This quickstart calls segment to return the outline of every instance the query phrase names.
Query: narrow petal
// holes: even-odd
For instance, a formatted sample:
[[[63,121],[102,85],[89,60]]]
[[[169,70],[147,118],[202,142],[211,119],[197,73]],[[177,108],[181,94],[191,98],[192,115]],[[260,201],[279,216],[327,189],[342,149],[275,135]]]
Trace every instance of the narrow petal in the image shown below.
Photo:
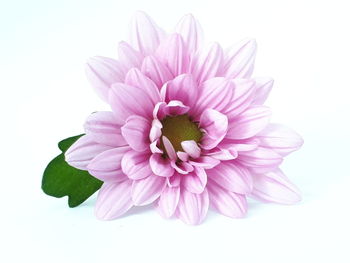
[[[87,62],[85,71],[88,79],[98,95],[102,99],[108,103],[108,94],[112,84],[116,82],[120,82],[124,81],[125,74],[127,69],[120,62],[115,60],[111,58],[104,57],[100,57],[96,56],[97,57],[90,58]]]
[[[187,224],[194,225],[200,224],[204,219],[207,213],[209,206],[209,198],[208,193],[206,189],[200,194],[195,194],[190,192],[185,189],[181,189],[180,198],[177,208],[176,212],[176,216],[180,219]]]
[[[116,147],[128,145],[121,134],[121,127],[117,122],[112,112],[100,111],[101,112],[96,112],[90,115],[87,119],[84,125],[85,133],[96,142],[98,143]]]
[[[208,183],[208,188],[210,203],[212,207],[220,213],[226,216],[233,218],[240,218],[244,217],[247,211],[247,202],[245,196],[243,195],[228,191],[210,180]]]
[[[204,134],[202,139],[201,140],[201,147],[208,150],[212,149],[218,145],[225,136],[227,132],[228,126],[228,121],[227,117],[223,114],[215,110],[211,109],[206,109],[202,114],[200,118],[200,127],[205,130],[205,134]]]
[[[150,166],[154,174],[155,174],[162,177],[169,177],[173,175],[174,174],[174,170],[172,166],[170,165],[170,161],[167,159],[163,158],[161,154],[152,154],[151,158],[150,159]]]
[[[203,40],[203,32],[201,27],[197,20],[190,14],[188,14],[183,17],[176,26],[175,31],[179,33],[182,37],[187,46],[190,53],[194,53],[200,46]]]
[[[162,138],[163,144],[168,155],[171,160],[176,160],[177,158],[177,156],[174,148],[170,141],[166,136],[162,136]]]
[[[194,171],[194,168],[190,163],[186,162],[177,162],[174,160],[173,159],[170,163],[171,165],[179,174],[186,175]]]
[[[201,149],[200,148],[196,142],[192,140],[188,141],[183,141],[182,140],[181,145],[184,150],[190,157],[195,158],[195,159],[200,157],[201,153]]]
[[[223,58],[223,52],[221,47],[218,43],[214,43],[208,48],[207,48],[202,51],[198,51],[191,63],[191,72],[195,77],[198,83],[201,83],[207,80],[216,76],[220,68]]]
[[[263,105],[266,100],[273,86],[274,81],[270,78],[256,78],[254,79],[255,83],[255,97],[253,103],[253,104],[258,105]]]
[[[189,156],[186,152],[178,151],[177,154],[177,156],[181,161],[186,162],[189,160]]]
[[[254,186],[252,194],[252,197],[268,202],[273,202],[283,204],[295,204],[301,200],[301,196],[300,192],[294,184],[290,182],[290,181],[283,173],[279,168],[275,170],[264,174],[257,174],[253,176],[254,182]]]
[[[207,182],[207,175],[204,169],[196,167],[194,171],[184,176],[182,181],[185,188],[192,193],[194,193],[199,194],[203,192],[206,186]]]
[[[80,138],[66,151],[65,155],[65,159],[68,164],[78,169],[87,170],[87,166],[91,160],[101,153],[112,148],[113,147],[97,143],[89,135],[85,135]]]
[[[234,164],[233,162],[223,162],[217,166],[213,169],[207,170],[207,174],[209,178],[223,188],[231,192],[242,194],[246,194],[251,192],[253,187],[253,182],[249,170],[238,164]]]
[[[271,149],[281,155],[285,156],[294,151],[298,150],[303,144],[303,140],[300,135],[291,129],[285,126],[278,124],[269,124],[264,130],[259,133],[257,137],[260,141],[260,146]]]
[[[146,150],[149,149],[149,145],[150,143],[149,139],[149,135],[151,127],[150,121],[144,118],[144,117],[134,115],[127,118],[125,125],[121,127],[121,132],[125,140],[129,145],[130,147],[136,151],[140,151],[141,152]]]
[[[225,57],[223,71],[223,75],[227,78],[250,78],[254,68],[254,64],[256,53],[256,49],[257,47],[255,39],[245,39],[234,46],[227,51]]]
[[[178,204],[180,196],[180,187],[165,187],[163,191],[160,196],[158,203],[158,210],[161,215],[166,218],[167,218],[171,217],[174,213]]]
[[[211,169],[218,165],[221,162],[217,159],[213,158],[209,156],[201,156],[201,157],[196,159],[196,160],[189,161],[190,164],[194,166],[199,167],[206,169]]]
[[[134,68],[132,67],[140,68],[143,59],[143,55],[132,47],[126,42],[123,41],[119,43],[118,48],[118,57],[120,62],[128,68]]]
[[[151,79],[157,86],[160,89],[163,85],[165,83],[169,80],[173,78],[173,76],[167,67],[156,58],[157,57],[151,56],[147,56],[143,61],[141,68],[141,72]]]
[[[90,174],[99,179],[105,182],[119,182],[127,179],[121,168],[121,161],[124,154],[130,150],[130,147],[126,146],[111,149],[103,152],[98,155],[93,159],[90,162],[87,167]]]
[[[130,209],[133,205],[131,197],[131,190],[132,180],[126,180],[119,183],[108,183],[110,184],[105,183],[99,191],[95,208],[95,214],[98,219],[105,220],[109,220],[114,219],[122,215]]]
[[[131,150],[124,154],[121,161],[121,166],[122,170],[130,179],[137,180],[142,179],[149,176],[153,174],[149,164],[150,153],[140,152],[136,152],[138,151]]]
[[[137,12],[134,18],[131,23],[130,28],[130,40],[131,44],[135,49],[139,51],[144,55],[148,55],[154,52],[158,46],[160,42],[164,37],[164,31],[158,27],[155,23],[149,16],[142,12]]]
[[[142,206],[145,205],[149,204],[155,201],[160,195],[164,188],[166,184],[166,179],[163,177],[158,176],[154,175],[152,175],[145,178],[139,180],[135,180],[133,183],[132,188],[132,198],[134,205]]]
[[[154,104],[149,96],[146,92],[141,89],[126,85],[122,83],[115,83],[112,87],[109,94],[109,101],[116,119],[116,122],[123,125],[128,117],[132,115],[139,115],[148,118],[150,118],[152,115]]]
[[[265,128],[269,122],[271,114],[271,112],[269,108],[265,106],[252,106],[245,111],[240,115],[230,121],[230,125],[227,133],[226,138],[233,139],[244,139],[249,138],[257,134]]]
[[[157,119],[154,119],[152,122],[152,126],[150,131],[149,134],[149,138],[151,142],[154,142],[160,138],[162,133],[161,130],[163,127],[162,123]]]

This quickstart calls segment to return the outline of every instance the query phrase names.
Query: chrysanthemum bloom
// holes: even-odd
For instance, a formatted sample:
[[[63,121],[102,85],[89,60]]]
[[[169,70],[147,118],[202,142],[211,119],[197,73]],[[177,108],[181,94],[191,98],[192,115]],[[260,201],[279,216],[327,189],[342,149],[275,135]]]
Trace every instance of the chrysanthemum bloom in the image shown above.
[[[80,138],[66,153],[67,163],[85,171],[105,182],[99,192],[95,210],[97,217],[104,220],[117,218],[134,206],[141,206],[153,203],[162,216],[169,217],[174,215],[189,224],[199,224],[206,216],[209,206],[226,216],[237,218],[244,216],[247,210],[246,196],[269,202],[292,204],[300,200],[299,192],[278,167],[285,156],[300,147],[304,141],[294,132],[283,126],[269,123],[271,110],[263,104],[273,84],[273,80],[269,78],[251,78],[256,50],[256,41],[247,39],[225,51],[218,43],[203,47],[200,25],[191,15],[184,16],[172,34],[166,34],[146,14],[138,13],[132,23],[129,42],[119,43],[119,60],[97,56],[89,60],[87,66],[87,76],[100,97],[111,106],[112,112],[96,112],[89,116],[85,124],[86,135]]]

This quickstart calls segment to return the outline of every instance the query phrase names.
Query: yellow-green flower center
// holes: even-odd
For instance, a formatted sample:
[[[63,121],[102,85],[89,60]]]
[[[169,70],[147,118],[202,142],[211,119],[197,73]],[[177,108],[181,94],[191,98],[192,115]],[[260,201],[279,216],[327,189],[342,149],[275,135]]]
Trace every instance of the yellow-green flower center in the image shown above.
[[[173,116],[168,116],[164,118],[161,122],[163,126],[162,130],[162,135],[167,137],[173,146],[176,152],[179,151],[183,151],[181,144],[182,141],[193,140],[198,143],[203,135],[198,126],[198,124],[190,120],[189,116],[186,113],[185,115]],[[163,143],[161,141],[161,148],[164,152],[165,150]]]

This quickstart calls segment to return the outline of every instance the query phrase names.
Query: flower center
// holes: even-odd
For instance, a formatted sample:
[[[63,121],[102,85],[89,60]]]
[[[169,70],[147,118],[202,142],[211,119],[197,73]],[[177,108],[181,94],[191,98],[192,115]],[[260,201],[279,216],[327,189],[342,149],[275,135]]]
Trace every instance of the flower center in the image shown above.
[[[161,122],[163,126],[162,130],[162,135],[167,137],[173,146],[176,152],[179,151],[183,151],[181,144],[182,141],[193,140],[198,143],[203,135],[198,126],[198,124],[190,120],[189,116],[187,114],[183,115],[173,116],[168,116],[164,118]],[[166,153],[163,143],[161,143],[160,148]]]

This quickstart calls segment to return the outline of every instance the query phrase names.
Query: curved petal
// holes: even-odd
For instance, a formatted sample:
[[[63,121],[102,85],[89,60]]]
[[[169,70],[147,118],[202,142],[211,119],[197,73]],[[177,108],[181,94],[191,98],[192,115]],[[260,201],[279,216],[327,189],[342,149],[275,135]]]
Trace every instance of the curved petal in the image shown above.
[[[132,47],[126,42],[125,41],[121,41],[118,46],[118,57],[120,62],[128,68],[134,68],[132,67],[140,68],[143,59],[143,55]]]
[[[140,116],[136,116],[134,115],[127,118],[125,125],[121,127],[121,132],[126,142],[128,143],[130,147],[136,151],[140,151],[141,152],[146,150],[149,149],[149,143],[150,145],[149,136],[151,126],[150,122],[146,119]]]
[[[183,177],[182,181],[185,188],[192,193],[195,193],[199,194],[203,192],[206,186],[207,182],[207,175],[204,169],[196,167],[194,171],[184,176]]]
[[[193,140],[188,140],[190,141],[182,141],[181,144],[182,147],[187,154],[191,157],[195,159],[200,157],[201,154],[201,150],[197,143]]]
[[[151,99],[146,92],[141,89],[126,85],[122,83],[114,83],[109,93],[109,102],[112,108],[117,123],[123,125],[128,117],[132,115],[139,115],[147,118],[151,118],[154,106],[154,104]]]
[[[155,23],[148,15],[143,12],[138,11],[136,14],[130,25],[130,42],[133,47],[137,50],[139,50],[142,54],[147,55],[152,53],[156,50],[159,45],[160,41],[164,38],[164,34],[163,30],[158,27]]]
[[[166,218],[167,218],[171,217],[174,213],[178,204],[180,196],[180,187],[165,187],[163,191],[160,196],[158,203],[158,209],[157,209],[162,216]]]
[[[131,150],[124,154],[121,161],[121,166],[122,170],[130,179],[137,180],[142,179],[149,176],[153,174],[153,173],[150,167],[149,162],[150,155],[149,153],[139,152]]]
[[[160,89],[163,85],[165,83],[169,80],[173,78],[173,76],[167,67],[157,59],[153,56],[147,56],[143,61],[141,68],[141,72],[151,79],[157,86]]]
[[[166,177],[167,182],[167,186],[170,187],[176,187],[180,186],[181,181],[183,177],[184,176],[178,173],[176,171],[173,176],[169,177]]]
[[[194,53],[200,46],[203,40],[203,32],[201,27],[197,20],[190,14],[188,14],[183,17],[176,26],[175,31],[179,33],[182,37],[187,46],[190,53]]]
[[[174,170],[172,166],[170,165],[170,161],[167,159],[163,158],[161,154],[153,153],[150,159],[150,166],[154,174],[155,174],[162,177],[169,177],[173,175],[174,174]]]
[[[162,123],[157,119],[154,119],[152,122],[152,126],[150,131],[149,134],[149,138],[151,142],[155,142],[156,141],[160,138],[162,134],[161,130],[163,127]]]
[[[283,173],[280,169],[276,169],[276,170],[262,174],[257,174],[253,176],[254,182],[254,187],[252,193],[252,197],[268,202],[273,202],[283,204],[295,204],[301,200],[301,196],[300,192],[294,184],[290,182],[290,181]]]
[[[120,147],[111,149],[103,152],[98,155],[93,159],[90,162],[87,167],[88,172],[95,177],[105,182],[119,182],[127,179],[121,168],[121,161],[125,153],[130,150],[130,146]]]
[[[267,77],[263,78],[254,78],[255,84],[255,97],[253,103],[253,104],[258,105],[263,105],[266,100],[273,86],[274,80],[270,78],[265,78]]]
[[[223,188],[231,192],[242,194],[246,194],[251,192],[253,187],[253,182],[249,170],[238,164],[235,164],[231,162],[222,162],[214,169],[207,170],[207,174],[209,178]]]
[[[130,209],[133,205],[131,198],[131,190],[132,180],[125,180],[125,181],[118,183],[103,184],[102,187],[99,191],[95,207],[95,214],[98,219],[105,220],[109,220],[114,219],[122,215]]]
[[[245,196],[243,195],[228,191],[210,180],[208,183],[208,188],[210,203],[212,207],[220,213],[226,216],[233,218],[239,218],[244,217],[247,211],[247,202]]]
[[[202,148],[209,150],[212,149],[218,145],[226,135],[228,127],[228,121],[227,117],[223,114],[215,110],[211,109],[206,109],[202,114],[200,118],[200,127],[205,130],[203,137],[200,144]]]
[[[111,58],[97,56],[90,58],[87,62],[85,70],[86,75],[92,86],[95,90],[99,97],[108,103],[108,95],[110,88],[113,83],[125,81],[124,80],[127,68],[118,61]]]
[[[65,155],[65,159],[68,164],[78,169],[87,170],[87,166],[91,160],[101,153],[112,148],[113,147],[97,143],[89,135],[85,135],[80,138],[66,151]]]
[[[227,132],[226,138],[233,139],[244,139],[249,138],[257,134],[265,128],[268,124],[270,120],[271,111],[268,107],[264,106],[252,106],[245,111],[240,115],[231,120],[230,123],[229,128]]]
[[[162,136],[162,141],[167,154],[168,154],[168,157],[172,160],[176,160],[177,158],[177,156],[174,148],[170,141],[166,136]]]
[[[113,112],[101,111],[97,112],[91,114],[87,119],[84,125],[85,133],[96,142],[98,143],[116,147],[128,145],[121,134],[120,125],[116,122]]]
[[[216,76],[220,69],[221,64],[223,59],[223,52],[221,46],[217,43],[215,43],[203,50],[198,51],[191,62],[191,72],[195,77],[198,83],[201,83],[207,80]]]
[[[256,49],[257,47],[255,39],[245,39],[232,47],[226,52],[225,57],[223,71],[223,75],[227,78],[250,78],[254,68],[254,64],[256,53]]]
[[[187,224],[194,225],[200,224],[204,219],[207,213],[209,206],[209,198],[208,193],[206,188],[201,194],[195,194],[188,191],[182,188],[180,195],[180,199],[175,213],[177,217]]]
[[[285,156],[294,151],[298,150],[303,144],[303,140],[300,135],[291,129],[285,126],[278,124],[269,124],[266,128],[257,135],[257,137],[260,141],[260,146],[271,149],[281,155]]]
[[[206,169],[211,169],[218,165],[220,162],[220,161],[216,159],[209,156],[202,156],[194,160],[189,161],[190,164],[194,166],[199,167]]]
[[[132,198],[134,205],[143,206],[151,203],[157,199],[163,190],[166,184],[166,179],[163,177],[158,176],[154,175],[151,175],[147,177],[139,180],[135,180],[132,185]]]
[[[173,160],[172,160],[170,164],[179,174],[186,175],[190,173],[194,170],[194,168],[190,163],[186,162],[177,162]]]

